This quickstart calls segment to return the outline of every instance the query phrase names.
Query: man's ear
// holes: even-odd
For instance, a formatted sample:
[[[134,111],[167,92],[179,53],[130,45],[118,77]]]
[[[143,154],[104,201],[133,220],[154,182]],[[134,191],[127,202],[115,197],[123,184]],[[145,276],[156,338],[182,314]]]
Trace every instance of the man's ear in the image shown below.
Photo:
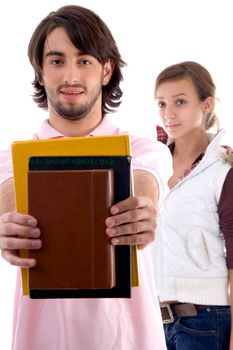
[[[203,102],[203,111],[205,115],[207,115],[212,111],[213,111],[215,105],[215,101],[213,97],[210,96],[206,98]]]
[[[42,74],[43,73],[37,73],[36,76],[36,78],[39,84],[42,86],[44,85]]]
[[[109,83],[110,80],[115,67],[115,65],[112,59],[110,59],[104,64],[103,69],[104,69],[103,72],[103,81],[102,85],[105,86]]]

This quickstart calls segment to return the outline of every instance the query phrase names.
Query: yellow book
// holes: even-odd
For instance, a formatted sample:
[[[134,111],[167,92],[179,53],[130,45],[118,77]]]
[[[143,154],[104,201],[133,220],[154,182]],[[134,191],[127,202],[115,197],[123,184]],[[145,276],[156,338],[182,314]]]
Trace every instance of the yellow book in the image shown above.
[[[128,135],[114,135],[112,136],[105,136],[69,138],[58,138],[43,140],[17,141],[12,144],[12,155],[14,175],[16,202],[17,211],[21,213],[28,213],[28,201],[27,178],[29,163],[31,157],[76,157],[74,156],[83,157],[113,157],[122,156],[131,157],[130,136]],[[131,248],[131,260],[132,282],[132,286],[138,286],[139,282],[136,245]],[[28,280],[28,269],[22,268],[22,279],[23,295],[29,295]],[[28,256],[28,251],[20,251],[22,257]]]

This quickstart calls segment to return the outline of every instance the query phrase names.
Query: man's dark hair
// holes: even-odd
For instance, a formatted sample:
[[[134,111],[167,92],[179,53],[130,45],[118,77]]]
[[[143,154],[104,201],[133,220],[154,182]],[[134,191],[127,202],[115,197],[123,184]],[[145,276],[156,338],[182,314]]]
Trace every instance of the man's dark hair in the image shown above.
[[[90,10],[79,6],[71,5],[62,7],[55,12],[52,12],[39,23],[33,34],[28,47],[28,57],[34,69],[35,74],[35,78],[32,84],[34,88],[34,93],[33,98],[39,107],[47,110],[48,106],[47,99],[47,95],[44,86],[40,84],[42,76],[43,54],[45,41],[48,35],[56,28],[60,27],[64,29],[75,47],[83,53],[90,55],[97,59],[101,64],[105,64],[109,59],[113,60],[114,68],[112,76],[108,84],[102,87],[102,116],[118,107],[121,103],[122,91],[120,87],[120,83],[123,79],[122,74],[122,68],[125,64],[121,57],[115,41],[110,31],[106,25],[97,14]]]

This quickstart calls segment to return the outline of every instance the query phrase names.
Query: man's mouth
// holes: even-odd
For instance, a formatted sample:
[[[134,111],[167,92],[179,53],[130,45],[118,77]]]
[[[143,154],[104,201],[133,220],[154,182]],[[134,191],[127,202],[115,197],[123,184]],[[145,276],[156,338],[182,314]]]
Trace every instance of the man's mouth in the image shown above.
[[[78,88],[61,88],[60,91],[62,94],[71,95],[78,95],[83,93],[84,91],[84,89]]]

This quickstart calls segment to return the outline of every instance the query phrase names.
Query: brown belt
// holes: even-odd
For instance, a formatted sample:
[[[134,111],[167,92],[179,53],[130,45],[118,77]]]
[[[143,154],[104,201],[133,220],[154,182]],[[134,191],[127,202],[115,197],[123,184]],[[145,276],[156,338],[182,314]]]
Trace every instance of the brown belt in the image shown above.
[[[177,303],[179,302],[173,304],[164,303],[160,303],[160,307],[162,318],[163,324],[173,323],[177,318],[181,317],[196,316],[199,309],[209,307],[206,305],[198,305],[187,303]]]

